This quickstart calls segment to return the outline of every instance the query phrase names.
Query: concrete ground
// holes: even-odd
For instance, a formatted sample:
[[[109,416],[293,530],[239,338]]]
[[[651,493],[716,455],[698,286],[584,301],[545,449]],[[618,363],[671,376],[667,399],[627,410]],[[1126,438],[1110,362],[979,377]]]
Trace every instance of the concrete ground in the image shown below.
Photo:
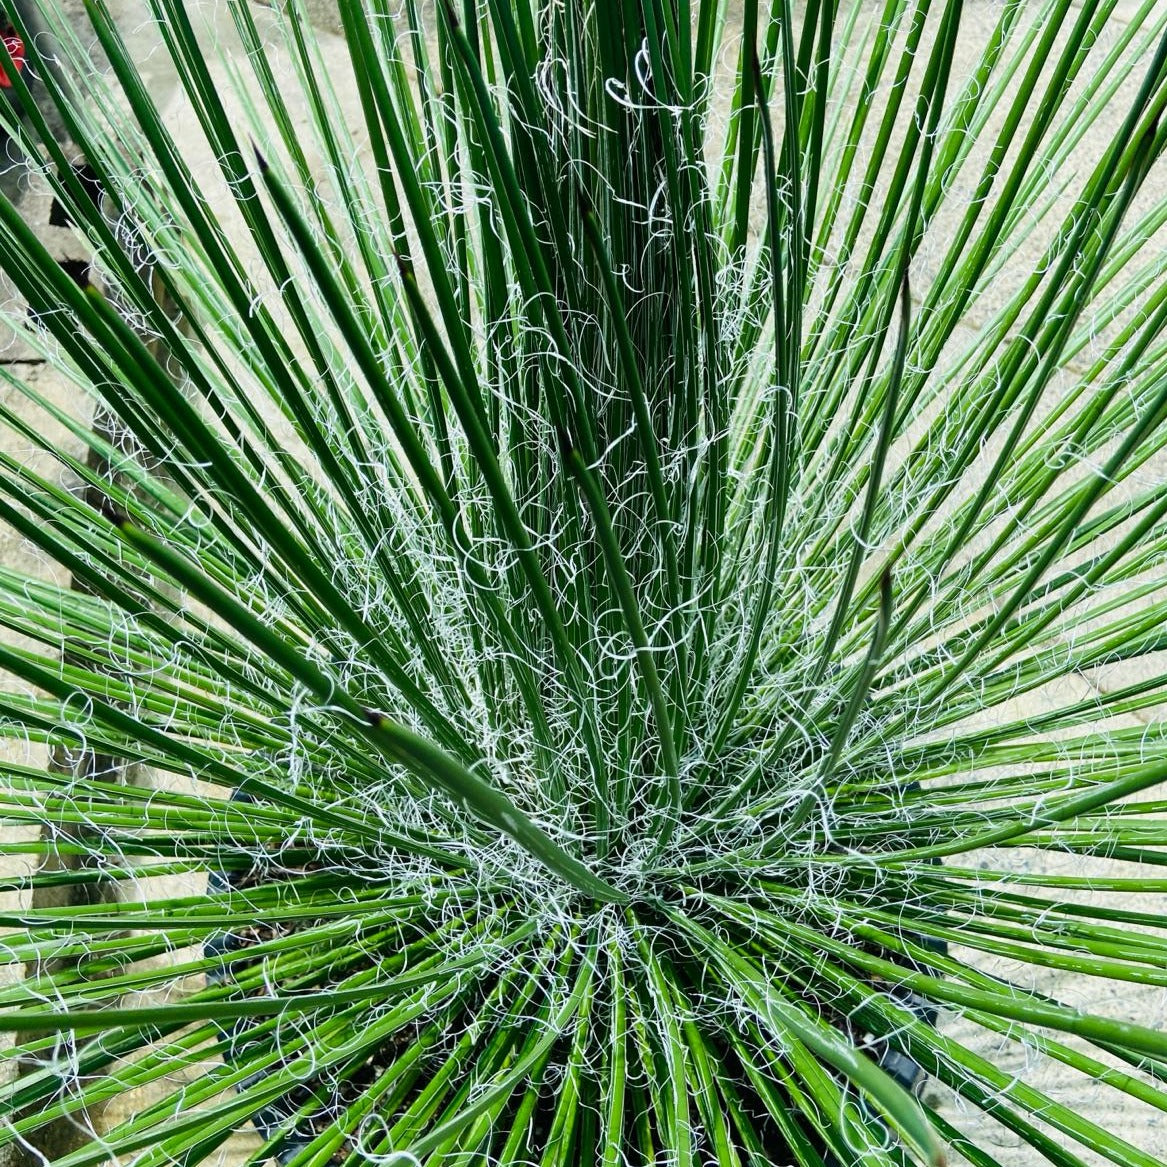
[[[1116,1132],[1167,1164],[1167,1117],[1103,1085],[1085,1083],[1058,1063],[1006,1040],[990,1048],[971,1026],[947,1016],[941,1026],[950,1036],[977,1043],[981,1053],[1005,1070],[1049,1093],[1056,1100]],[[1008,968],[967,952],[953,952],[958,957],[1018,977],[1024,984],[1094,1012],[1162,1026],[1167,1015],[1167,993],[1153,988],[1116,984],[1101,978],[1075,978],[1034,967]],[[199,149],[192,129],[184,135],[185,102],[157,47],[157,36],[132,0],[116,0],[124,29],[138,47],[154,93],[181,141],[188,141],[195,174],[210,173],[211,160]],[[1034,1167],[1044,1161],[1018,1139],[930,1085],[929,1096],[935,1098],[947,1116],[1009,1167]],[[1090,699],[1102,688],[1130,679],[1101,672],[1088,677],[1072,677],[1019,703],[1018,713],[1035,715],[1077,699]],[[1,371],[26,380],[67,408],[83,413],[87,407],[80,393],[49,368],[35,363],[7,363]],[[958,76],[984,40],[998,9],[993,0],[971,0],[966,6],[966,30],[956,68]],[[0,564],[43,576],[54,568],[40,560],[14,533],[0,526]],[[336,15],[325,0],[318,10],[324,56],[335,69],[334,80],[343,77],[346,54],[341,42],[334,34]],[[1000,276],[1001,292],[1031,269],[1039,253],[1036,238],[1031,247],[1020,247]],[[0,446],[51,473],[50,460],[11,433],[0,431]],[[1101,125],[1093,128],[1076,150],[1084,166],[1104,149],[1113,126]],[[1060,867],[1082,875],[1092,867],[1079,859],[1053,860],[1035,853],[1012,861]],[[242,1134],[231,1143],[222,1157],[227,1165],[241,1162],[257,1145],[253,1136]],[[1135,0],[1120,0],[1110,35],[1116,36],[1136,11]],[[36,414],[10,385],[0,383],[0,397],[32,415]],[[47,214],[44,197],[33,193],[26,204],[31,221]],[[229,36],[229,18],[220,7],[212,23],[225,43]],[[1145,469],[1167,487],[1167,464]],[[8,352],[9,362],[32,354],[15,348]],[[14,906],[10,894],[0,897],[0,909]],[[1162,710],[1140,715],[1148,719],[1160,717]],[[1149,193],[1148,198],[1162,198],[1162,188]],[[214,6],[204,3],[198,6],[210,13]],[[970,326],[983,322],[974,315]]]

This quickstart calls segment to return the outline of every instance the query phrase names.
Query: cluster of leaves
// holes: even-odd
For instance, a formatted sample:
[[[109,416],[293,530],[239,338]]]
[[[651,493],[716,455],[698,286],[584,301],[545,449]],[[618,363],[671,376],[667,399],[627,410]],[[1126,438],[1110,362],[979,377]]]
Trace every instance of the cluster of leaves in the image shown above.
[[[1155,241],[1167,204],[1141,201],[1167,142],[1167,42],[1153,2],[1118,22],[1112,0],[1004,0],[968,48],[959,2],[745,3],[732,20],[715,0],[466,0],[465,6],[339,0],[344,52],[316,36],[298,5],[228,7],[240,51],[217,60],[181,0],[148,4],[184,98],[177,141],[103,0],[86,5],[103,68],[54,0],[41,0],[28,54],[2,118],[93,248],[104,291],[81,288],[52,259],[11,201],[0,202],[4,268],[40,323],[31,338],[99,411],[93,427],[36,379],[8,381],[0,418],[20,444],[52,455],[53,473],[0,451],[0,518],[53,566],[51,580],[0,570],[3,854],[32,860],[32,874],[7,874],[6,953],[27,975],[0,990],[0,1027],[17,1034],[0,1094],[0,1141],[70,1165],[200,1163],[255,1119],[254,1163],[747,1164],[939,1163],[948,1147],[979,1167],[999,1162],[943,1105],[912,1096],[923,1072],[1054,1163],[1158,1161],[986,1056],[990,1041],[1030,1051],[1134,1101],[1167,1110],[1167,1034],[1062,1004],[1031,971],[1164,986],[1162,918],[1134,897],[1167,888],[1128,863],[1161,864],[1167,833],[1152,789],[1167,775],[1152,714],[1162,700],[1167,496],[1156,473],[1167,438],[1167,260]],[[1028,244],[1038,262],[1011,285],[1009,257]],[[1039,861],[1050,852],[1090,858],[1072,875]],[[1106,127],[1106,147],[1084,166],[1089,127]],[[934,1024],[940,1007],[963,1018],[960,1039]],[[1129,672],[1112,691],[1094,682],[1118,662]]]

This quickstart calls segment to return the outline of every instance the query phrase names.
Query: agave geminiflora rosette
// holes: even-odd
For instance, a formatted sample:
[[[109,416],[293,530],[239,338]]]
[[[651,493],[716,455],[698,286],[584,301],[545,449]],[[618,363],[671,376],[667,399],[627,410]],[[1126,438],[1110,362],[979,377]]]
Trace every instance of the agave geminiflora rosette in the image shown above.
[[[4,819],[7,855],[60,862],[7,880],[6,952],[28,975],[1,992],[19,1071],[0,1090],[3,1141],[35,1146],[52,1123],[103,1122],[59,1162],[198,1163],[262,1113],[263,1145],[249,1161],[597,1164],[940,1161],[946,1147],[989,1167],[996,1144],[962,1137],[955,1111],[916,1101],[887,1068],[893,1048],[1053,1163],[1158,1161],[994,1061],[998,1044],[1035,1052],[1126,1097],[1166,1110],[1167,1034],[1058,1002],[1027,969],[1081,975],[1074,1002],[1105,982],[1163,986],[1166,952],[1152,894],[1167,885],[1128,866],[1161,862],[1158,735],[1142,723],[1159,704],[1167,495],[1155,473],[1167,415],[1167,263],[1154,241],[1167,207],[1146,198],[1163,145],[1167,73],[1154,4],[1116,20],[1111,3],[1005,3],[983,16],[970,70],[953,71],[961,4],[746,5],[731,21],[717,2],[438,4],[340,0],[345,51],[325,53],[298,6],[228,6],[242,49],[218,62],[179,0],[150,3],[186,98],[176,143],[102,2],[86,7],[107,68],[87,67],[84,41],[46,0],[58,70],[31,47],[22,137],[94,249],[104,293],[79,289],[4,204],[4,267],[42,321],[38,343],[103,413],[96,433],[31,383],[1,407],[22,448],[45,447],[84,491],[2,455],[0,516],[59,570],[53,582],[0,573],[3,640]],[[46,763],[46,745],[121,759],[146,781]],[[1059,698],[1056,682],[1121,662],[1122,685]],[[1008,283],[1008,256],[1037,238],[1033,274]],[[56,146],[41,109],[56,104],[76,150]],[[1091,858],[1071,875],[1032,861],[1050,852]],[[936,1006],[964,1018],[958,1038],[927,1023]],[[81,156],[105,193],[96,203],[70,166]],[[1087,165],[1082,135],[1094,125],[1111,137]],[[98,890],[46,908],[39,889]]]

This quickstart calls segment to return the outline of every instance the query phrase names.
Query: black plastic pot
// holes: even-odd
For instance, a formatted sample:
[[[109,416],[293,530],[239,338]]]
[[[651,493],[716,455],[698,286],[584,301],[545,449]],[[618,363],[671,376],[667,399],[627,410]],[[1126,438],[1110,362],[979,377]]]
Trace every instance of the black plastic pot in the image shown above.
[[[285,1125],[298,1109],[290,1095],[257,1110],[251,1117],[252,1124],[263,1140],[271,1139]],[[254,1023],[239,1018],[230,1028],[219,1027],[222,1037],[220,1047],[224,1062],[232,1066],[248,1043],[248,1033]],[[204,944],[204,955],[209,958],[223,957],[249,947],[248,939],[236,933],[222,932],[213,935]],[[242,872],[228,873],[213,868],[208,875],[207,891],[212,894],[238,890],[251,873]],[[282,1165],[291,1161],[311,1140],[311,1135],[293,1132],[287,1135],[275,1158]],[[207,972],[207,984],[212,985],[230,984],[231,974],[224,968]],[[243,1089],[262,1080],[266,1073],[261,1072],[241,1082]],[[254,801],[250,796],[237,791],[231,795],[231,801]]]

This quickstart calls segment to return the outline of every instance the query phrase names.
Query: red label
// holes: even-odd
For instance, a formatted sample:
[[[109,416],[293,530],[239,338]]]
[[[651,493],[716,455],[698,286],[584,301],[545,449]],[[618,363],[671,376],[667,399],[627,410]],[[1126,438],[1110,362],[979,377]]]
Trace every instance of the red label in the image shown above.
[[[25,64],[25,55],[24,44],[21,38],[14,34],[9,34],[2,37],[6,49],[18,71],[22,70]],[[11,88],[12,82],[1,64],[0,67],[0,88]]]

